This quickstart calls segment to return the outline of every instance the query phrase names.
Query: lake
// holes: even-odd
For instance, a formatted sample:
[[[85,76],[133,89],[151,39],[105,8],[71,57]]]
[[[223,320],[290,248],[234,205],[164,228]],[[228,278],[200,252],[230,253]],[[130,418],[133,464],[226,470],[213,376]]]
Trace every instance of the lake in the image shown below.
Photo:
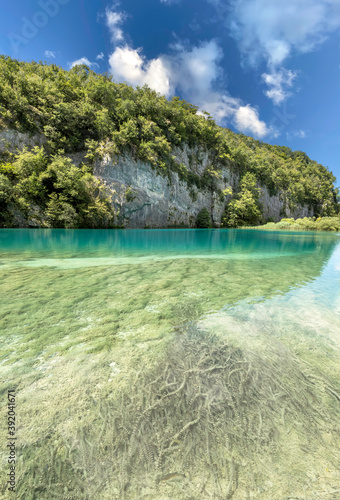
[[[8,391],[15,391],[16,441],[16,498],[25,499],[223,499],[336,499],[340,493],[340,235],[318,232],[294,232],[243,229],[207,230],[82,230],[0,229],[1,308],[0,313],[1,350],[0,369],[3,422],[6,417]],[[8,458],[6,447],[9,438],[6,426],[0,426],[3,458],[0,491],[4,498],[14,498],[7,488]]]

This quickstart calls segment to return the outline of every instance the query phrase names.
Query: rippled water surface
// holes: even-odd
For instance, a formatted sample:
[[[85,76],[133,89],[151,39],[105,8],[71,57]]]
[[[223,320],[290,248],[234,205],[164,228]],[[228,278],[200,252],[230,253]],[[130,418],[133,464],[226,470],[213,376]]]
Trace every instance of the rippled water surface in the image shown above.
[[[8,388],[16,390],[18,427],[16,477],[18,498],[121,499],[280,499],[285,498],[336,499],[340,493],[340,303],[339,299],[340,235],[327,233],[248,230],[31,230],[2,229],[0,233],[1,317],[1,360],[2,400],[6,401]],[[10,497],[4,477],[8,471],[6,450],[2,449],[1,494]],[[2,443],[6,441],[6,429],[0,425]]]

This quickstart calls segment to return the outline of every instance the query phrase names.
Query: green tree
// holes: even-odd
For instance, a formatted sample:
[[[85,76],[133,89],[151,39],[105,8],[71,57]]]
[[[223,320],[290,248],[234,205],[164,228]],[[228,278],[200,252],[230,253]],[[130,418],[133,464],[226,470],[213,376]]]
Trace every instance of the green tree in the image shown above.
[[[258,203],[259,195],[259,190],[256,183],[256,178],[253,173],[247,172],[242,179],[239,186],[240,191],[235,198],[231,200],[227,207],[225,215],[222,219],[222,227],[237,227],[247,225],[254,225],[258,224],[261,214]]]
[[[197,228],[210,228],[212,227],[212,223],[211,216],[207,208],[205,207],[198,212],[196,219],[196,224]]]

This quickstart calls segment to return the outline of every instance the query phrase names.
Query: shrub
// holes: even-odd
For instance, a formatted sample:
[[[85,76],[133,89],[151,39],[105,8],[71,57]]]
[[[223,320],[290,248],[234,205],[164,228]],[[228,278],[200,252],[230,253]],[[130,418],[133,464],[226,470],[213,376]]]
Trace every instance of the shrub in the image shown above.
[[[49,202],[47,204],[46,213],[48,220],[50,226],[57,228],[77,228],[80,226],[79,222],[79,217],[74,207],[65,201],[62,196],[58,196],[55,192],[51,194]]]
[[[311,218],[306,217],[297,219],[296,218],[295,225],[302,229],[307,230],[316,230],[317,228],[314,218]]]
[[[317,219],[304,217],[303,219],[299,218],[294,221],[294,219],[283,219],[277,223],[268,223],[264,225],[259,227],[266,229],[270,229],[299,230],[340,231],[340,217],[339,216],[335,217],[320,217]]]
[[[197,213],[196,224],[197,228],[211,228],[212,226],[211,216],[207,208],[205,207],[200,210],[198,214]]]
[[[125,196],[126,202],[133,202],[136,197],[136,195],[132,187],[133,186],[129,186],[126,190],[125,192]]]
[[[340,229],[340,222],[339,218],[335,217],[323,217],[322,219],[317,221],[316,225],[318,230],[327,231],[339,231]]]
[[[279,229],[291,229],[293,228],[293,224],[289,221],[282,220],[276,224],[276,228]]]

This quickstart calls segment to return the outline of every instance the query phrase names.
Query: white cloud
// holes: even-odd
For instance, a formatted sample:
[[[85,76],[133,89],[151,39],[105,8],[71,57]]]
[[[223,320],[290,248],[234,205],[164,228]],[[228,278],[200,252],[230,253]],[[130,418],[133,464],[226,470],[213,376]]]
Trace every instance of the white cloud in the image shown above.
[[[169,73],[165,63],[161,57],[148,61],[144,56],[140,54],[141,49],[133,49],[127,46],[116,48],[109,58],[110,69],[115,81],[126,82],[135,86],[142,86],[146,84],[158,92],[167,96],[170,94],[170,86]]]
[[[292,88],[293,82],[297,75],[295,72],[281,68],[278,72],[274,70],[270,73],[264,73],[262,77],[264,81],[268,86],[269,90],[265,91],[266,96],[273,100],[274,104],[278,105],[292,94],[286,88]]]
[[[105,53],[101,52],[96,56],[96,60],[103,60],[104,58],[104,54]]]
[[[105,12],[106,24],[108,27],[111,34],[111,39],[114,43],[121,42],[124,40],[123,30],[120,26],[122,25],[126,17],[125,13],[116,11],[109,8],[106,8]]]
[[[254,67],[261,61],[266,61],[269,72],[262,75],[269,88],[264,93],[277,105],[286,100],[292,93],[288,90],[292,85],[296,74],[283,68],[285,62],[293,53],[306,53],[311,51],[326,40],[329,35],[340,27],[340,0],[231,0],[228,8],[222,0],[208,0],[215,8],[221,20],[226,19],[232,35],[238,43],[243,58],[242,62]]]
[[[173,55],[162,55],[149,61],[142,54],[142,49],[132,49],[127,45],[123,47],[116,47],[109,59],[111,71],[116,81],[125,81],[133,85],[142,85],[146,83],[151,87],[169,97],[176,89],[180,89],[183,93],[201,101],[205,100],[212,91],[212,84],[221,74],[221,69],[218,63],[222,56],[222,52],[214,40],[203,44],[199,47],[187,48],[180,43],[172,45]]]
[[[260,138],[266,136],[270,131],[265,123],[259,119],[259,117],[257,109],[253,108],[249,105],[244,106],[240,106],[237,110],[235,114],[235,122],[237,129],[243,132],[248,133]]]
[[[223,81],[223,72],[220,63],[224,53],[215,40],[204,43],[197,47],[187,48],[177,43],[177,52],[174,57],[170,59],[171,75],[171,79],[174,87],[182,92],[187,99],[191,101],[201,109],[210,113],[219,124],[233,123],[239,131],[251,133],[258,137],[263,137],[271,132],[264,122],[259,119],[258,111],[249,105],[245,106],[243,102],[239,99],[231,96],[226,92],[222,90],[219,81]]]
[[[216,92],[212,92],[204,102],[202,102],[201,109],[203,109],[213,116],[217,123],[224,125],[232,123],[239,132],[248,133],[258,138],[262,138],[269,135],[273,135],[276,136],[276,132],[273,127],[268,127],[266,123],[260,119],[258,110],[250,105],[244,105],[241,99],[236,98]]]
[[[83,64],[91,68],[92,67],[98,67],[98,64],[94,62],[89,61],[88,58],[84,57],[74,61],[71,63],[69,63],[70,68],[72,68],[77,65],[81,65]]]
[[[46,56],[44,57],[51,58],[55,58],[56,54],[56,52],[55,51],[45,50],[44,55]]]
[[[220,62],[224,54],[216,41],[212,40],[195,47],[186,47],[178,43],[176,46],[176,53],[170,59],[173,71],[176,75],[177,83],[185,93],[194,93],[197,98],[202,99],[212,90],[213,83],[223,76]]]
[[[171,87],[169,69],[168,69],[165,61],[161,57],[153,60],[148,64],[144,82],[150,87],[155,89],[158,92],[164,95],[169,95],[172,89]]]
[[[324,41],[330,33],[340,27],[340,0],[279,0],[232,0],[230,10],[230,26],[232,34],[238,42],[242,53],[250,64],[255,64],[263,58],[267,61],[269,67],[276,67],[282,64],[293,51],[304,53],[313,50],[316,46]]]
[[[182,92],[188,100],[193,101],[199,108],[208,112],[213,116],[217,123],[222,124],[233,123],[238,130],[244,132],[250,132],[259,137],[263,137],[269,134],[270,130],[263,121],[259,120],[258,111],[249,105],[245,106],[243,102],[239,99],[231,96],[223,89],[221,82],[223,82],[223,72],[220,63],[224,53],[215,40],[213,40],[192,48],[177,47],[179,52],[175,55],[172,66],[172,73],[174,76],[174,86]],[[248,114],[248,119],[245,118],[244,114]]]
[[[142,86],[146,84],[158,92],[167,96],[171,93],[168,69],[162,57],[160,57],[147,61],[141,49],[134,49],[124,42],[124,34],[121,26],[126,18],[127,14],[110,9],[106,9],[106,22],[111,34],[111,39],[115,46],[115,48],[109,57],[109,63],[111,71],[115,81],[126,82],[135,86]]]

